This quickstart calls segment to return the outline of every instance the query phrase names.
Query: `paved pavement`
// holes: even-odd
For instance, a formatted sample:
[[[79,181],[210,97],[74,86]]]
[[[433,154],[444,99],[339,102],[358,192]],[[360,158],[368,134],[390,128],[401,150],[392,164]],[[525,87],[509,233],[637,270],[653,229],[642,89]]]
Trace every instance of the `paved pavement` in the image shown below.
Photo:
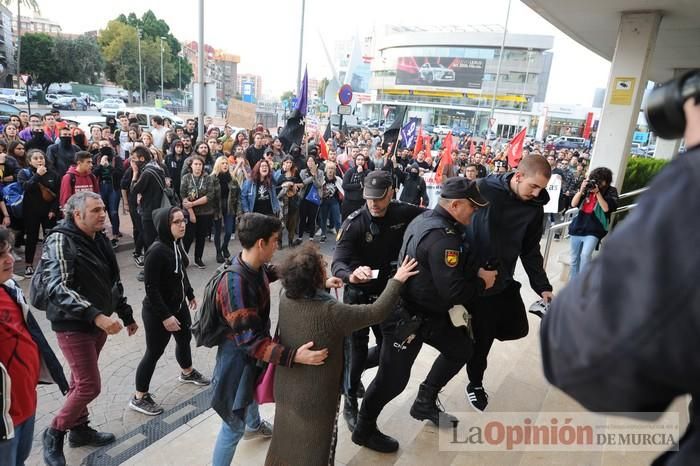
[[[102,393],[89,407],[92,427],[111,432],[123,440],[118,449],[108,452],[115,456],[120,452],[128,457],[140,452],[124,463],[132,465],[209,465],[219,420],[202,400],[206,389],[177,382],[178,368],[174,355],[174,343],[170,344],[157,366],[150,389],[167,412],[155,419],[130,410],[127,405],[134,388],[135,370],[145,350],[144,330],[140,330],[130,338],[123,332],[109,338],[100,358]],[[434,465],[461,464],[580,464],[647,464],[656,454],[563,454],[534,452],[530,453],[477,454],[437,451],[437,429],[413,420],[408,414],[417,386],[437,354],[432,348],[424,347],[417,360],[407,390],[387,407],[380,420],[380,425],[402,442],[401,450],[395,455],[380,455],[352,444],[349,432],[341,420],[337,464],[430,464]],[[581,407],[546,383],[542,374],[537,332],[539,320],[530,315],[531,332],[525,340],[495,344],[485,382],[493,400],[489,408],[495,411],[580,411]],[[42,465],[41,434],[63,403],[63,398],[55,386],[43,386],[38,389],[39,395],[34,445],[27,465]],[[117,253],[128,301],[133,306],[136,321],[141,325],[140,306],[144,293],[143,283],[136,281],[138,270],[132,260],[130,249]],[[440,397],[449,412],[468,411],[463,392],[467,377],[462,373],[449,384]],[[96,448],[72,448],[65,446],[67,464],[120,464],[100,455]],[[256,441],[242,444],[233,463],[242,465],[263,464],[268,442]],[[216,267],[213,243],[207,243],[205,250],[206,270],[191,268],[188,273],[199,298],[204,285]],[[215,350],[193,346],[194,367],[210,377],[215,361]],[[561,267],[556,258],[568,248],[566,242],[555,243],[548,271],[556,290]],[[64,362],[44,313],[37,312],[37,319],[58,356]],[[277,318],[278,284],[272,284],[273,321]],[[159,433],[164,416],[170,424],[169,435],[159,441]],[[522,291],[527,305],[537,297],[525,284]],[[330,240],[321,247],[330,263],[334,241]],[[264,417],[272,419],[275,406],[265,405],[261,411]],[[674,408],[683,416],[684,407],[682,399]],[[239,243],[233,240],[233,255],[241,249]],[[364,378],[367,385],[375,371],[368,371]],[[520,266],[517,273],[523,283],[527,283]],[[184,404],[199,400],[199,408]],[[283,250],[278,253],[277,261],[285,254]],[[28,279],[21,283],[26,291]],[[134,436],[133,441],[123,441]]]

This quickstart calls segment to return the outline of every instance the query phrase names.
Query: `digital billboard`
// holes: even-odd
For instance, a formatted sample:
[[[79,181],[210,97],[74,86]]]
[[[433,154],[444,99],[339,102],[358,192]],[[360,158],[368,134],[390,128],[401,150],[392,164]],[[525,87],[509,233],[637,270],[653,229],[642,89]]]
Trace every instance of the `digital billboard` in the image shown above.
[[[396,85],[411,85],[470,89],[481,89],[486,60],[480,59],[449,57],[399,57],[397,66]]]

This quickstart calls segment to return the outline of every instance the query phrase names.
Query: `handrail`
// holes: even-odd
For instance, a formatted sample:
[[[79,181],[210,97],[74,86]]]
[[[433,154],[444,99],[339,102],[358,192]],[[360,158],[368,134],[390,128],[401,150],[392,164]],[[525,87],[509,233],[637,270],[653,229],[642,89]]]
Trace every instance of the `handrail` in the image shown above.
[[[543,265],[546,271],[549,256],[551,248],[551,244],[553,240],[555,231],[562,230],[573,222],[571,220],[555,224],[550,226],[547,232],[547,236],[543,258]],[[637,203],[621,207],[611,214],[610,225],[614,225],[617,215],[621,213],[633,210],[637,205]],[[618,199],[623,199],[632,197],[640,194],[648,190],[648,187],[645,187],[619,195]],[[565,213],[565,218],[578,212],[578,208],[570,208]]]
[[[644,187],[639,189],[625,193],[622,194],[618,196],[618,199],[623,199],[635,196],[644,192],[648,190],[650,188],[648,187]]]

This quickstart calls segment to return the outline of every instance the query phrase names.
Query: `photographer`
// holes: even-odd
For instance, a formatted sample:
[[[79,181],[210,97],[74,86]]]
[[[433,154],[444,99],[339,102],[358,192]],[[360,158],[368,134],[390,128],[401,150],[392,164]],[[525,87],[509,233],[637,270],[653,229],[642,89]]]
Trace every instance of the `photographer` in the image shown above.
[[[700,312],[700,288],[697,283],[696,272],[700,259],[700,249],[688,246],[700,229],[700,186],[697,181],[700,173],[700,71],[695,70],[655,90],[648,97],[647,119],[656,135],[665,139],[685,139],[687,152],[675,158],[652,182],[647,193],[640,197],[636,208],[606,241],[606,247],[577,280],[571,282],[553,302],[541,325],[541,348],[545,377],[591,411],[633,413],[640,418],[658,418],[658,413],[666,410],[676,397],[691,394],[695,399],[700,393]],[[655,461],[656,465],[700,464],[700,440],[697,410],[691,409],[689,426],[681,439],[678,451],[670,451]]]
[[[588,179],[584,180],[581,186],[572,199],[572,207],[580,207],[578,214],[573,220],[569,230],[571,241],[571,262],[570,279],[573,280],[586,265],[590,262],[593,252],[598,246],[602,238],[607,234],[611,214],[616,210],[618,203],[618,193],[615,187],[611,186],[612,180],[612,172],[609,168],[600,167],[593,170]]]

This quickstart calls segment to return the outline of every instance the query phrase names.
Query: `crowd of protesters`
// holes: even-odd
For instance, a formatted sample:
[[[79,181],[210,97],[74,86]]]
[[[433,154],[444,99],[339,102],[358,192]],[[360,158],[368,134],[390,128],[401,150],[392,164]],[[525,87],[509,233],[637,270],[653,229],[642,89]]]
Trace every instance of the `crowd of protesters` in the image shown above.
[[[189,311],[198,307],[186,270],[190,262],[204,270],[204,251],[212,236],[218,264],[230,258],[242,281],[239,285],[222,279],[218,293],[222,315],[230,326],[230,345],[220,345],[214,379],[232,377],[220,366],[235,355],[227,353],[243,346],[252,358],[290,368],[295,364],[321,365],[329,354],[301,341],[295,350],[271,341],[269,333],[269,282],[279,277],[267,264],[278,247],[301,245],[305,236],[325,243],[329,232],[339,233],[343,221],[365,205],[365,178],[373,171],[388,172],[393,185],[389,196],[426,208],[430,203],[424,175],[440,171],[444,179],[463,176],[470,184],[479,178],[511,172],[505,151],[464,137],[453,147],[447,168],[440,161],[449,154],[385,146],[381,137],[366,129],[324,137],[312,135],[285,151],[283,141],[261,125],[245,132],[205,124],[205,134],[198,135],[194,119],[179,128],[155,115],[147,132],[129,113],[108,119],[104,126],[92,125],[88,135],[62,119],[57,111],[42,115],[24,113],[10,118],[0,135],[0,181],[5,187],[15,183],[23,194],[20,207],[0,201],[1,222],[13,232],[0,228],[0,264],[7,283],[11,282],[11,247],[24,249],[24,277],[35,275],[36,252],[41,230],[53,285],[60,287],[60,303],[49,304],[48,316],[72,372],[69,386],[54,366],[53,378],[68,395],[67,402],[44,434],[44,457],[47,464],[64,464],[63,439],[68,430],[71,446],[104,445],[115,440],[113,435],[89,428],[87,406],[101,391],[97,359],[108,334],[118,333],[123,325],[110,314],[115,311],[131,336],[138,328],[124,296],[114,252],[121,238],[120,208],[131,217],[134,241],[133,258],[146,289],[142,312],[147,348],[137,370],[135,392],[128,405],[142,414],[157,415],[164,411],[148,391],[155,366],[173,335],[181,382],[205,386],[211,382],[193,367]],[[552,172],[562,178],[560,210],[583,203],[589,216],[598,204],[608,216],[617,202],[606,192],[586,190],[588,154],[566,150],[554,152],[533,143],[527,145],[522,156],[536,155],[548,161]],[[257,408],[248,411],[243,423],[225,418],[214,452],[214,464],[229,464],[240,438],[271,437],[272,425],[260,419]],[[317,251],[307,245],[303,264],[286,263],[286,288],[299,291],[291,300],[304,298],[322,288],[326,278]],[[87,294],[105,302],[98,309],[81,298],[97,263],[104,296],[98,297],[99,287]],[[34,403],[12,419],[19,439],[24,443],[21,426],[32,432]],[[31,314],[20,315],[25,301],[9,293],[18,311],[18,332],[41,347],[41,338],[25,335],[20,324],[31,325]],[[600,238],[605,234],[589,217],[581,217],[586,223],[575,234]],[[239,226],[244,253],[233,259],[228,246]],[[338,335],[377,319],[368,315],[346,323]],[[607,171],[599,176],[601,189],[609,187],[611,179]],[[32,367],[25,389],[39,380],[36,368]],[[328,416],[333,419],[338,393],[333,391]],[[228,403],[235,392],[215,396],[215,402]],[[585,264],[592,241],[581,239]],[[25,444],[14,449],[17,460],[29,451]],[[410,270],[398,269],[397,280],[405,281]],[[439,149],[443,142],[437,137],[430,142]],[[54,359],[50,349],[40,357]],[[338,278],[327,286],[342,287]],[[75,254],[77,245],[88,254]],[[187,257],[194,242],[193,260]],[[90,353],[89,360],[75,356]],[[285,460],[281,455],[268,463]],[[268,315],[260,320],[262,307]]]

